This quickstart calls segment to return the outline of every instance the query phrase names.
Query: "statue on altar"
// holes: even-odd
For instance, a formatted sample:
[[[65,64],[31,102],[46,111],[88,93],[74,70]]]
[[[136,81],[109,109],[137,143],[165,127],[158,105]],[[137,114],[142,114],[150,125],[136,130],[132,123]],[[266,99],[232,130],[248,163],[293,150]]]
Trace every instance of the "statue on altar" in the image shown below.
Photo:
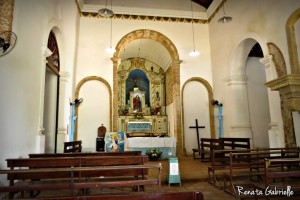
[[[161,111],[161,107],[159,103],[160,102],[157,102],[155,110],[155,113],[158,115],[160,115]]]
[[[140,99],[139,95],[136,95],[133,99],[133,107],[135,112],[141,112],[141,97]]]

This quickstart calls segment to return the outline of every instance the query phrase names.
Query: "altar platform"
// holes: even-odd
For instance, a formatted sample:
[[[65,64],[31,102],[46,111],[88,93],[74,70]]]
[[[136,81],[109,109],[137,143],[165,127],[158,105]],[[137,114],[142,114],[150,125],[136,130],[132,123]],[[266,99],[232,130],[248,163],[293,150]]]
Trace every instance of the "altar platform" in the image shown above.
[[[161,159],[165,159],[176,156],[176,139],[172,137],[134,137],[126,139],[128,140],[128,148],[132,151],[142,151],[142,155],[147,155],[145,154],[147,150],[158,149],[162,152]]]

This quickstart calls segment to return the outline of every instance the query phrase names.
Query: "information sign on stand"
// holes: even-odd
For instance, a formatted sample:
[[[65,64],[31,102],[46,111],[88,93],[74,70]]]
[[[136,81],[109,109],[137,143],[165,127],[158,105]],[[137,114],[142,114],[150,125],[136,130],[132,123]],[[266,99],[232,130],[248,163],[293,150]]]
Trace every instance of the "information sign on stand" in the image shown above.
[[[169,158],[169,172],[168,181],[169,187],[171,183],[179,183],[181,187],[181,183],[179,167],[178,158],[174,157],[171,158]]]

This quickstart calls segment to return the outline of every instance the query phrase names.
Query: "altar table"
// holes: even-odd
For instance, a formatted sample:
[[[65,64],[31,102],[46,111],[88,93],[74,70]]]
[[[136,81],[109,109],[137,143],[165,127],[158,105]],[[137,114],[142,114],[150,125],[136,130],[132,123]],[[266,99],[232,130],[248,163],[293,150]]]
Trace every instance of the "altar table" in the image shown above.
[[[142,155],[147,155],[145,154],[148,149],[158,149],[163,152],[162,153],[161,158],[165,159],[176,156],[176,139],[173,137],[131,137],[133,138],[128,138],[128,147],[129,147],[131,151],[142,151]]]

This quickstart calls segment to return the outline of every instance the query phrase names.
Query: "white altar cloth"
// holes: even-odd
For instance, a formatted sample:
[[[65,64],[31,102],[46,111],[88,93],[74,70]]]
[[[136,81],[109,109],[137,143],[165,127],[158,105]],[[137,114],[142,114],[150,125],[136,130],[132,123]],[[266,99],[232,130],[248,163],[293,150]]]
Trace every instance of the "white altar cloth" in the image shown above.
[[[130,148],[133,147],[139,147],[143,148],[150,147],[175,147],[176,145],[176,139],[172,137],[135,137],[131,138],[128,138],[128,145]]]

